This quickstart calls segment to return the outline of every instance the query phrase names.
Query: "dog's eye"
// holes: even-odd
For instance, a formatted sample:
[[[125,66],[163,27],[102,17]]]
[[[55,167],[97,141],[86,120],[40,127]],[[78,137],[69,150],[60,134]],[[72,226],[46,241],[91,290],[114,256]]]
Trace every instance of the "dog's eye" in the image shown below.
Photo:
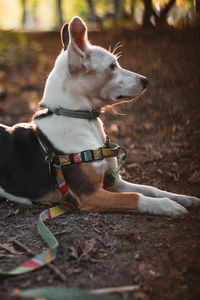
[[[111,70],[115,70],[115,69],[117,66],[115,63],[111,63],[109,67]]]

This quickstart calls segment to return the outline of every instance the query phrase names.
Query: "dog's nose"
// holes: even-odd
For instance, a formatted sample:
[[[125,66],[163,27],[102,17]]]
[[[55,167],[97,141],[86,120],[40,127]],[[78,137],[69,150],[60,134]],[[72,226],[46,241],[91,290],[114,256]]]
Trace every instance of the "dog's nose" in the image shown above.
[[[141,80],[141,82],[144,90],[147,86],[148,84],[148,79],[146,77],[142,77]]]

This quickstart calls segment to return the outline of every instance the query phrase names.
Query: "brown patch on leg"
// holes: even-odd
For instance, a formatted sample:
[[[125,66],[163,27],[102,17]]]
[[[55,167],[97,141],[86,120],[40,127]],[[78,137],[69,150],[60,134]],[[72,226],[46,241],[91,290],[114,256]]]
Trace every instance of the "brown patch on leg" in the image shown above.
[[[80,202],[79,209],[85,211],[94,211],[98,212],[105,211],[130,211],[137,210],[138,208],[138,201],[139,195],[136,193],[118,193],[112,192],[105,190],[101,188],[95,192],[94,193],[87,196],[86,195],[82,195],[80,199]]]
[[[90,194],[94,192],[95,190],[95,186],[96,184],[94,182],[96,178],[96,173],[94,176],[95,169],[85,163],[81,164],[77,164],[69,165],[70,166],[64,165],[62,168],[65,179],[72,193],[79,197],[83,194]],[[88,173],[88,169],[90,170]]]
[[[136,193],[117,193],[108,191],[103,188],[104,174],[98,174],[95,169],[90,165],[85,163],[85,164],[66,166],[64,169],[64,173],[67,179],[70,190],[77,200],[80,210],[89,211],[130,211],[134,210],[138,208],[138,201],[139,195]]]

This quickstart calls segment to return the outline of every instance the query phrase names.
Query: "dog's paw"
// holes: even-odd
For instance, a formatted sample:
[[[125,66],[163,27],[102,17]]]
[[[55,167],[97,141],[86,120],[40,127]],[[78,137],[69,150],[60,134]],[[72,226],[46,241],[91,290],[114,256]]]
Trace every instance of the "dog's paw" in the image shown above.
[[[177,195],[175,199],[174,200],[183,205],[187,207],[194,205],[195,206],[200,206],[200,199],[197,198],[192,196],[182,195]]]
[[[181,205],[172,200],[171,200],[167,198],[153,198],[142,196],[141,198],[140,196],[138,207],[139,207],[139,211],[143,212],[147,212],[160,215],[172,216],[173,217],[188,213],[187,209],[186,209]]]
[[[158,199],[158,210],[160,210],[159,214],[161,214],[169,216],[176,216],[188,213],[187,209],[181,205],[172,200],[171,200],[167,198],[162,198],[164,199]]]

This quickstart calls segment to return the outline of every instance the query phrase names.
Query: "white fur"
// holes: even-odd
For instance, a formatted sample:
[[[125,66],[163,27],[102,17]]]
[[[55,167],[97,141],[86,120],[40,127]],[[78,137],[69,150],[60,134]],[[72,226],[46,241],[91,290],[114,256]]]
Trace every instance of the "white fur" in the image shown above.
[[[187,213],[187,210],[182,206],[174,201],[171,200],[167,198],[155,198],[147,197],[143,195],[140,194],[139,197],[138,208],[140,212],[147,212],[155,214],[166,215],[171,216],[175,216]]]
[[[200,200],[198,198],[190,196],[182,195],[165,191],[159,189],[151,186],[135,184],[131,183],[125,181],[119,177],[116,183],[112,188],[113,191],[118,192],[137,192],[149,197],[160,198],[168,198],[175,201],[188,207],[192,205],[196,205],[200,204]]]
[[[10,200],[18,203],[24,205],[30,205],[28,206],[32,205],[32,201],[26,198],[20,197],[15,196],[6,192],[0,187],[0,196]]]

